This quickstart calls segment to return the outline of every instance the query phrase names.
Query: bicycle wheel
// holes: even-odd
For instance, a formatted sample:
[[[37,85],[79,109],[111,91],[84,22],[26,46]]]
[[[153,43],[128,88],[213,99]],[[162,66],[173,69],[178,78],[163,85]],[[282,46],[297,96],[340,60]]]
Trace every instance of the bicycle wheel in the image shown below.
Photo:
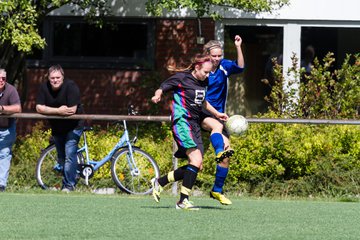
[[[56,148],[54,144],[52,144],[47,147],[47,148],[43,150],[37,162],[36,169],[36,178],[39,185],[44,189],[48,189],[48,188],[56,190],[56,189],[60,189],[62,184],[62,170],[60,166],[57,162],[57,153]]]
[[[114,155],[112,160],[111,169],[112,178],[118,187],[125,192],[131,194],[142,194],[140,195],[149,194],[152,190],[151,179],[155,177],[158,178],[160,174],[158,165],[152,157],[147,153],[139,148],[133,147],[133,155],[136,168],[131,165],[129,150],[128,148],[124,148],[117,151]]]
[[[50,144],[47,148],[43,150],[37,162],[36,169],[36,178],[39,185],[44,189],[58,190],[62,187],[63,168],[57,161],[57,153],[56,149],[55,144]],[[78,152],[78,163],[84,163],[84,158],[82,152]]]

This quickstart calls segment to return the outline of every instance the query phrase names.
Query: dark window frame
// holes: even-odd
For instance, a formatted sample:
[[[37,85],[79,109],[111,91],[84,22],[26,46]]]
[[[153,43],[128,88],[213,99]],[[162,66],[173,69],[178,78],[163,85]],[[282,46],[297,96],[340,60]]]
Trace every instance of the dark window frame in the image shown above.
[[[155,22],[153,19],[133,18],[110,18],[105,20],[109,22],[117,24],[121,23],[128,24],[138,24],[147,26],[147,37],[146,55],[144,60],[142,60],[142,64],[138,64],[140,59],[121,57],[111,57],[101,56],[97,57],[69,56],[54,56],[54,27],[55,23],[63,22],[64,23],[87,23],[83,17],[61,17],[57,16],[55,17],[47,17],[44,22],[42,32],[47,44],[46,48],[41,51],[41,58],[28,58],[27,63],[28,67],[32,68],[39,67],[48,67],[54,64],[60,64],[66,68],[86,68],[109,69],[125,69],[148,70],[153,69],[155,64],[155,55],[154,51],[155,45]]]

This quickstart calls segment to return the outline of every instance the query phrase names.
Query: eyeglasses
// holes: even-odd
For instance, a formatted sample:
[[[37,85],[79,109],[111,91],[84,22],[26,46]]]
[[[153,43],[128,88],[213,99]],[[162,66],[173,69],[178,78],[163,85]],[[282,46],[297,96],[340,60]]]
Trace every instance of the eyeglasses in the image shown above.
[[[0,80],[5,81],[6,81],[6,77],[0,77]]]

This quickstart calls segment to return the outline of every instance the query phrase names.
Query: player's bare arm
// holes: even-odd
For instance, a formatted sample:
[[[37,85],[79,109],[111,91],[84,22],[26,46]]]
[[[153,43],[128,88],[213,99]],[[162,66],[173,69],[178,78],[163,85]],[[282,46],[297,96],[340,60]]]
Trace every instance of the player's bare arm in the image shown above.
[[[238,35],[236,35],[234,41],[235,46],[237,51],[237,63],[239,67],[244,68],[245,62],[244,64],[244,59],[241,47],[242,42],[242,38]]]
[[[216,110],[209,102],[205,100],[203,105],[205,109],[215,116],[217,118],[224,121],[227,121],[228,117],[229,116],[225,113],[221,113]]]
[[[61,115],[65,116],[72,115],[76,113],[77,107],[76,105],[71,107],[70,107],[63,105],[57,108],[55,107],[50,107],[45,105],[37,104],[36,107],[36,111],[39,113],[47,115]]]

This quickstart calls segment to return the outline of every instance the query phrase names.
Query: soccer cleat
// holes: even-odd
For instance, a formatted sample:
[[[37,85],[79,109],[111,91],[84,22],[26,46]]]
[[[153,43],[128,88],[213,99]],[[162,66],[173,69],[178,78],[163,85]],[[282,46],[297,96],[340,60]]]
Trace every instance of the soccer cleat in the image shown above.
[[[152,178],[154,179],[151,179],[152,190],[152,194],[154,199],[156,202],[160,202],[160,194],[163,190],[163,189],[156,178]]]
[[[226,205],[230,205],[232,204],[231,200],[226,197],[225,196],[223,193],[219,192],[215,192],[211,191],[210,193],[210,197],[219,201],[221,204]]]
[[[228,150],[222,151],[217,154],[215,159],[217,163],[218,163],[222,162],[225,158],[229,158],[230,157],[234,154],[234,150],[230,149]]]
[[[198,210],[201,208],[194,206],[194,205],[192,201],[189,201],[186,197],[182,202],[178,202],[176,205],[176,209],[181,210],[190,210],[195,211],[193,210]]]

